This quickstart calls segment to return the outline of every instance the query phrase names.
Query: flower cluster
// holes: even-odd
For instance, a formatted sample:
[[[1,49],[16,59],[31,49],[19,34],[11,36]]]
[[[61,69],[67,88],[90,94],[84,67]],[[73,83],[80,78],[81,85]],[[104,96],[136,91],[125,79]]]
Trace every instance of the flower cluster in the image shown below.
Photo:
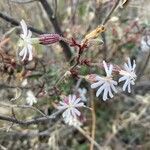
[[[103,66],[106,74],[107,75],[103,77],[96,75],[94,76],[94,80],[95,82],[91,84],[91,88],[96,89],[94,88],[98,88],[97,92],[96,93],[97,98],[102,92],[103,94],[103,96],[102,97],[105,102],[109,97],[112,98],[113,96],[113,92],[116,93],[117,93],[117,91],[116,87],[118,83],[117,81],[113,80],[113,76],[112,73],[113,69],[113,65],[109,64],[111,65],[108,66],[105,61],[103,61]],[[135,83],[136,77],[135,70],[136,64],[134,59],[133,64],[132,66],[131,61],[128,57],[128,63],[125,63],[123,69],[118,70],[120,75],[123,76],[119,78],[119,82],[124,82],[123,87],[123,91],[127,90],[130,94],[131,91],[131,85],[134,85]]]
[[[135,85],[136,75],[135,70],[136,66],[135,59],[132,64],[130,59],[128,57],[128,62],[124,64],[123,68],[121,69],[116,68],[111,64],[107,64],[104,60],[103,63],[103,67],[105,71],[105,76],[100,76],[95,74],[93,75],[89,75],[88,74],[87,79],[92,82],[91,87],[93,89],[97,89],[96,93],[96,97],[102,96],[102,99],[105,101],[110,98],[113,98],[114,94],[117,93],[117,87],[118,83],[123,82],[124,82],[123,87],[123,91],[127,90],[130,94],[131,90],[131,85]],[[42,45],[52,44],[61,41],[65,41],[65,38],[62,37],[58,34],[43,34],[36,38],[32,38],[32,32],[28,29],[26,24],[24,20],[23,19],[20,23],[22,28],[22,32],[20,35],[20,39],[18,45],[23,49],[19,52],[19,56],[22,57],[22,61],[26,60],[31,61],[33,58],[33,44],[44,44]],[[80,88],[76,91],[76,95],[70,95],[62,100],[57,107],[58,110],[63,111],[62,116],[64,120],[65,123],[71,125],[76,126],[81,125],[81,122],[79,121],[79,117],[81,117],[81,113],[78,108],[86,107],[83,102],[87,101],[86,95],[88,91],[84,88]],[[73,38],[70,46],[78,47],[79,49],[79,53],[81,56],[81,52],[82,54],[84,48],[87,48],[87,44],[89,44],[92,40],[97,38],[99,34],[105,31],[105,27],[103,26],[99,26],[94,30],[85,36],[85,37],[81,42],[81,44],[78,44]],[[37,103],[37,99],[34,95],[32,91],[28,91],[26,100],[28,105],[32,106],[35,103]],[[121,77],[117,81],[115,80],[113,75],[113,71],[117,71]],[[79,56],[76,62],[80,63],[79,59],[81,58]],[[68,74],[74,74],[71,71],[67,71],[70,73]],[[26,84],[28,83],[23,83]]]

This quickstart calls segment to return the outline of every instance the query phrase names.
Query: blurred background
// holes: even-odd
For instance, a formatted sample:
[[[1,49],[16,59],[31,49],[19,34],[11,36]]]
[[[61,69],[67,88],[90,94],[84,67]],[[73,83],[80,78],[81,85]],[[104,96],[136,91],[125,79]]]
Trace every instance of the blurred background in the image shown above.
[[[0,118],[0,149],[5,150],[77,150],[98,149],[97,147],[91,148],[91,142],[86,135],[91,136],[103,149],[114,150],[150,150],[150,54],[150,1],[148,0],[61,0],[0,0],[0,94],[0,115],[13,117],[19,120],[27,120],[50,115],[56,110],[56,105],[61,99],[61,95],[68,95],[73,92],[78,88],[84,88],[87,90],[86,97],[87,106],[94,108],[93,112],[87,109],[83,110],[83,120],[80,126],[82,130],[77,129],[64,123],[60,115],[54,119],[36,124],[26,125],[21,125],[6,121]],[[37,30],[32,31],[34,37],[47,33],[58,33],[69,39],[73,38],[80,42],[86,34],[93,30],[104,21],[113,7],[118,1],[118,4],[105,24],[106,30],[102,36],[99,36],[97,41],[91,44],[89,48],[82,54],[82,59],[87,59],[95,64],[104,60],[113,64],[123,65],[127,57],[136,60],[137,67],[136,68],[137,77],[136,84],[133,88],[131,94],[124,92],[120,92],[112,99],[105,102],[95,96],[95,91],[90,89],[90,84],[82,79],[75,79],[70,76],[64,79],[57,88],[54,88],[55,83],[70,67],[70,62],[76,55],[77,50],[67,44],[57,43],[47,46],[43,46],[39,44],[35,45],[34,54],[34,60],[28,63],[23,63],[19,61],[17,55],[18,50],[17,42],[21,31],[19,26],[19,22],[24,19],[28,26],[32,27]],[[77,69],[80,75],[85,75],[93,73],[101,74],[103,71],[96,67],[89,67],[85,65],[79,65]],[[32,91],[37,99],[37,103],[32,107],[27,107],[26,103],[27,91]]]

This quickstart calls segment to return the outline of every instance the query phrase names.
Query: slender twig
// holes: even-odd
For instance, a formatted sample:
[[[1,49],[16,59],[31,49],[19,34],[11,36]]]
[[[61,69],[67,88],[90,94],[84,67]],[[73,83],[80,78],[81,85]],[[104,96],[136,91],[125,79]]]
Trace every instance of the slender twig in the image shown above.
[[[102,22],[103,25],[105,25],[110,18],[110,17],[113,13],[117,7],[120,1],[121,0],[116,0],[116,1],[112,8],[108,14],[104,19]],[[105,35],[106,37],[105,33],[102,33],[102,39],[104,43],[103,50],[104,55],[104,59],[106,59],[106,58],[107,54],[106,56],[107,52],[107,46],[106,39]],[[98,51],[98,53],[99,53],[99,52]]]
[[[35,1],[39,1],[37,0],[9,0],[12,2],[22,4],[31,3]]]
[[[114,5],[108,14],[104,19],[102,22],[103,25],[105,25],[110,18],[110,17],[118,5],[120,1],[121,0],[116,0],[115,4]]]
[[[12,89],[15,88],[19,88],[23,90],[24,89],[30,89],[32,87],[27,86],[29,87],[25,86],[21,86],[9,85],[3,83],[1,84],[0,85],[0,90],[6,88],[10,89],[8,88]]]
[[[95,106],[93,92],[90,88],[90,95],[91,99],[90,97],[91,101],[91,106],[92,110],[91,108],[92,118],[92,128],[91,137],[94,141],[95,140],[95,136],[96,124],[96,117],[95,110]],[[91,141],[90,150],[93,150],[94,149],[94,145],[93,141]]]
[[[27,126],[27,125],[36,124],[40,123],[47,122],[50,120],[52,120],[56,118],[56,116],[60,114],[61,112],[62,111],[58,111],[56,112],[49,116],[48,115],[46,119],[46,117],[42,117],[29,120],[19,120],[15,118],[13,118],[9,116],[0,115],[0,120],[2,120],[15,123],[16,124]]]
[[[21,28],[17,26],[15,27],[14,27],[9,30],[5,33],[3,35],[1,39],[3,40],[15,31],[16,30]]]
[[[40,113],[41,115],[46,117],[47,118],[48,118],[46,114],[45,114],[40,110],[36,107],[25,105],[15,105],[4,103],[0,103],[0,107],[3,106],[4,107],[17,108],[28,109],[32,109]]]
[[[20,25],[19,21],[18,21],[12,17],[9,16],[1,12],[0,13],[0,18],[4,19],[5,21],[9,22],[13,25],[15,26],[19,26]],[[44,32],[38,29],[34,28],[30,26],[27,27],[31,30],[31,31],[36,33],[39,34],[44,34],[47,32]]]
[[[103,59],[106,60],[107,58],[107,46],[106,39],[106,35],[103,31],[102,35],[103,45]]]

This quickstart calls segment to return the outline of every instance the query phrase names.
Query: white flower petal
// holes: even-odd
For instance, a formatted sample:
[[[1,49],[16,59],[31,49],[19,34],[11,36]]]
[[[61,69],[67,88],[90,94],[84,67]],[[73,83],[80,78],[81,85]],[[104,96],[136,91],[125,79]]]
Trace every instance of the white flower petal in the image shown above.
[[[126,62],[124,65],[124,69],[129,72],[131,71],[128,65],[127,64]]]
[[[32,49],[32,45],[28,44],[28,54],[29,56],[28,61],[31,61],[33,58]]]
[[[131,86],[129,82],[128,87],[128,92],[131,93]]]
[[[112,90],[116,93],[117,93],[116,87],[112,84],[110,86]]]
[[[110,64],[109,69],[108,73],[109,71],[109,76],[111,76],[113,68],[113,65],[111,64]]]
[[[64,118],[70,116],[71,116],[71,110],[69,108],[65,110],[62,115],[63,117]]]
[[[78,104],[81,100],[81,98],[77,98],[77,100],[75,96],[74,103],[73,103],[75,107],[77,103]]]
[[[69,104],[72,102],[72,96],[70,95],[68,96]]]
[[[94,83],[91,85],[91,88],[96,88],[100,86],[105,82],[101,80],[101,81]]]
[[[128,65],[130,70],[132,70],[132,67],[130,58],[128,58]]]
[[[79,103],[74,106],[77,107],[83,107],[84,105],[84,103],[82,102]]]
[[[96,97],[98,97],[105,88],[105,86],[103,84],[98,90],[96,93]]]
[[[135,70],[136,66],[135,60],[133,60],[133,65],[132,70]]]
[[[23,57],[21,61],[24,61],[27,55],[28,50],[25,46]]]
[[[19,52],[19,56],[23,56],[25,52],[26,50],[27,52],[27,48],[26,47],[22,47],[24,48]]]
[[[108,97],[107,98],[108,92],[108,88],[105,88],[104,91],[103,98],[104,102]]]
[[[119,78],[119,82],[121,82],[125,80],[127,80],[127,76],[121,76],[123,77]]]
[[[111,99],[113,96],[110,86],[108,88],[108,92]]]
[[[131,84],[134,85],[135,85],[135,82],[134,81],[130,81]]]
[[[129,84],[129,80],[126,80],[123,86],[123,91],[125,91],[128,84]]]
[[[71,112],[72,112],[73,117],[80,116],[81,115],[80,111],[79,111],[75,108],[73,108]]]
[[[23,34],[20,34],[20,36],[23,40],[24,39],[27,37]]]
[[[22,19],[20,23],[23,31],[23,33],[26,37],[27,35],[27,26],[24,20]]]
[[[31,38],[32,34],[32,33],[29,29],[28,32],[27,38]]]
[[[103,61],[103,65],[107,76],[109,76],[109,71],[107,65],[105,61]]]
[[[117,81],[111,80],[111,84],[116,85],[118,84]]]
[[[71,103],[74,104],[76,100],[76,96],[74,95],[72,95]]]

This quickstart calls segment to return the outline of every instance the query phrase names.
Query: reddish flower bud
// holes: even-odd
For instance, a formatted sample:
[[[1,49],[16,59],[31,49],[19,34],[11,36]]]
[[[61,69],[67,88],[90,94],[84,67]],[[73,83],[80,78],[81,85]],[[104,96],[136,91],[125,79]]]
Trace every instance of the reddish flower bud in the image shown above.
[[[55,43],[60,41],[61,40],[61,36],[58,34],[44,34],[39,37],[40,44],[46,45]]]

